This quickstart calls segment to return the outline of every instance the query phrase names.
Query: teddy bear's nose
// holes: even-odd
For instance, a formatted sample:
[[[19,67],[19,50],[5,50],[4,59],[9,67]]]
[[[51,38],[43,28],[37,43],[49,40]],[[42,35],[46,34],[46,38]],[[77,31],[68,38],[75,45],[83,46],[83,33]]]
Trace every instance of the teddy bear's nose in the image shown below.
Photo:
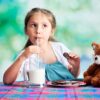
[[[95,57],[95,61],[96,60],[99,58]]]

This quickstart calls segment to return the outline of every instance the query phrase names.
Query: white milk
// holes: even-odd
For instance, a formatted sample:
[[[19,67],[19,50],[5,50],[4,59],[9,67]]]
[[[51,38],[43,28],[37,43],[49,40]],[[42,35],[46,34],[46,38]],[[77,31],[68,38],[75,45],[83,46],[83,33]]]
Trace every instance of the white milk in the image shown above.
[[[34,84],[44,84],[45,82],[45,69],[44,68],[40,68],[40,69],[29,70],[29,81]]]

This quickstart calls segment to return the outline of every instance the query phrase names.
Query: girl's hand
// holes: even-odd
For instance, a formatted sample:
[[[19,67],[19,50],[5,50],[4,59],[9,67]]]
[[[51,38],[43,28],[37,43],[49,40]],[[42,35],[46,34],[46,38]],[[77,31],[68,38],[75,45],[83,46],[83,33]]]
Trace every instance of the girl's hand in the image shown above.
[[[37,54],[42,52],[42,49],[38,46],[32,45],[28,47],[24,50],[24,51],[21,56],[26,57],[24,58],[28,58],[30,55],[34,54]]]
[[[63,54],[65,58],[67,58],[68,61],[70,65],[71,66],[73,67],[69,67],[71,68],[69,70],[75,75],[73,76],[77,76],[79,74],[80,64],[80,59],[76,54],[72,53],[65,53]]]

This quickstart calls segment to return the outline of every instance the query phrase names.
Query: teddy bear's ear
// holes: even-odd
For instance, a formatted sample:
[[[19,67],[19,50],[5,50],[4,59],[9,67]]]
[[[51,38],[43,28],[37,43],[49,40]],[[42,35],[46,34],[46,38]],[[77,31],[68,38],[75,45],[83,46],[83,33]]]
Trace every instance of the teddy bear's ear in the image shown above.
[[[95,48],[99,45],[95,42],[92,43],[93,50],[95,50]]]

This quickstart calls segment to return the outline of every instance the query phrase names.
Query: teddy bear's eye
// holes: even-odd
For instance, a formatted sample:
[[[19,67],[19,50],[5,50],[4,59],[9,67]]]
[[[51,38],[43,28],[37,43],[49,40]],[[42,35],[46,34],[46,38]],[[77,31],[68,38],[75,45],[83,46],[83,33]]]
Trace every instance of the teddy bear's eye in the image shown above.
[[[95,60],[99,59],[97,58],[99,57],[95,57]]]

